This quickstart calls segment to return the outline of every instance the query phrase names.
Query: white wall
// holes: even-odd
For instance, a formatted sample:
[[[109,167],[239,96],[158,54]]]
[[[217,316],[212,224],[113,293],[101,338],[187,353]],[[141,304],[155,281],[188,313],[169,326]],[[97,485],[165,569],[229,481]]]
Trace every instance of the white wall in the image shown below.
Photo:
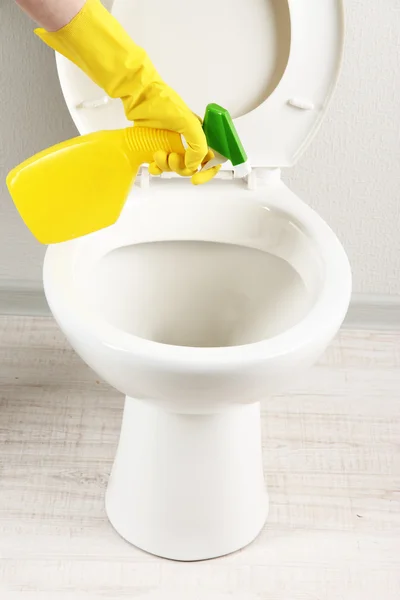
[[[76,135],[76,131],[64,106],[63,98],[58,84],[53,55],[33,34],[33,24],[19,9],[12,0],[0,0],[0,286],[2,279],[38,282],[41,277],[41,265],[45,249],[37,243],[21,221],[14,207],[5,185],[6,174],[14,166],[34,153],[60,141]]]
[[[345,0],[347,26],[345,60],[338,88],[327,117],[317,137],[299,163],[287,178],[293,190],[308,201],[329,223],[345,245],[353,267],[355,293],[400,294],[400,0]]]
[[[347,45],[344,66],[339,86],[328,115],[317,138],[297,166],[284,176],[293,190],[310,203],[330,224],[344,243],[353,265],[356,293],[400,294],[400,7],[399,0],[347,0]],[[31,236],[19,219],[4,184],[6,174],[11,167],[35,152],[76,134],[64,105],[58,85],[52,53],[32,33],[32,23],[18,11],[12,0],[0,0],[0,281],[12,280],[35,285],[40,283],[42,262],[44,250]]]

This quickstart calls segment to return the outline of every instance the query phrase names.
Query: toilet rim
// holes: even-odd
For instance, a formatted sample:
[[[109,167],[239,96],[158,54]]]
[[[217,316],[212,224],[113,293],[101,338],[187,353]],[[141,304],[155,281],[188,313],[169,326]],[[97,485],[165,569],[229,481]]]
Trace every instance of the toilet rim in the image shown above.
[[[104,346],[134,356],[136,360],[143,360],[165,366],[186,367],[196,370],[230,369],[248,363],[275,359],[316,346],[336,333],[346,315],[351,295],[352,280],[350,264],[341,243],[325,221],[282,183],[275,189],[274,200],[268,200],[268,207],[277,208],[302,225],[307,235],[318,248],[324,267],[324,281],[310,310],[296,325],[273,337],[257,342],[237,346],[205,348],[169,345],[139,337],[124,331],[112,325],[102,316],[94,313],[90,306],[81,300],[80,289],[75,277],[76,248],[80,246],[69,242],[48,247],[43,270],[43,280],[46,297],[56,320],[62,315],[61,321],[74,328],[76,335],[88,340],[95,340]]]

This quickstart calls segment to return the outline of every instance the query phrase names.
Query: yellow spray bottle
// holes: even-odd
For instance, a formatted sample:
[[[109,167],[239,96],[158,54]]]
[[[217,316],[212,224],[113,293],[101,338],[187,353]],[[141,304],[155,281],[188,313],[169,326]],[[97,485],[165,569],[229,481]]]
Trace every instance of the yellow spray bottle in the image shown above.
[[[24,222],[40,242],[49,244],[66,241],[112,225],[118,218],[140,166],[147,162],[153,175],[172,169],[181,175],[191,175],[193,184],[204,183],[215,175],[224,159],[212,158],[210,153],[204,156],[205,147],[198,120],[182,100],[160,77],[145,51],[136,45],[117,20],[105,9],[100,0],[86,0],[81,10],[67,25],[54,32],[38,29],[35,33],[51,48],[71,61],[112,98],[119,98],[123,103],[125,115],[136,126],[116,131],[102,131],[63,142],[34,156],[12,170],[7,179],[9,191]],[[203,127],[208,146],[236,165],[242,160],[229,113],[216,105],[208,105]],[[203,159],[200,171],[194,173],[189,164],[197,165]],[[180,133],[186,136],[189,148],[185,151]]]
[[[66,141],[37,154],[12,170],[7,177],[7,186],[18,210],[26,225],[37,239],[44,244],[56,243],[76,238],[109,226],[117,221],[141,164],[153,162],[154,154],[161,150],[182,154],[184,150],[179,133],[160,130],[136,127],[129,127],[121,130],[101,131]]]
[[[183,155],[185,151],[180,134],[163,130],[138,127],[129,127],[125,129],[110,131],[101,131],[66,141],[35,155],[12,170],[7,177],[7,185],[16,206],[27,227],[41,243],[50,244],[67,241],[93,232],[114,224],[119,217],[139,168],[143,164],[153,162],[155,153],[162,151],[167,154]],[[218,165],[230,159],[239,177],[247,174],[247,157],[228,111],[215,104],[209,104],[206,110],[203,127],[208,144],[215,157],[204,166],[199,180],[203,183],[212,178]]]

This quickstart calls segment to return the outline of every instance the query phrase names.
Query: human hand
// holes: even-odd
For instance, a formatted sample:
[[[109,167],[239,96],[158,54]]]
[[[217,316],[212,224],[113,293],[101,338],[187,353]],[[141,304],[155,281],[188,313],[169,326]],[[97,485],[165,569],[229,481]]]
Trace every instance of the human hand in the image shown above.
[[[184,137],[187,147],[182,153],[167,153],[161,150],[154,155],[154,161],[150,166],[150,173],[159,174],[165,171],[174,171],[183,176],[190,176],[195,184],[203,183],[211,179],[219,170],[219,166],[204,170],[199,170],[214,156],[209,152],[206,139],[200,121],[190,110],[176,92],[166,85],[159,75],[146,52],[136,45],[120,24],[103,6],[99,0],[87,0],[80,12],[65,26],[56,32],[49,32],[43,29],[36,30],[39,37],[52,48],[66,57],[80,68],[100,87],[112,98],[120,98],[123,103],[126,117],[136,126],[175,132]]]
[[[155,153],[154,160],[150,165],[149,170],[152,175],[160,175],[164,172],[175,172],[182,176],[191,178],[193,184],[198,185],[210,181],[220,170],[221,164],[205,170],[203,168],[214,156],[213,152],[208,148],[206,137],[203,131],[201,121],[188,107],[175,91],[158,78],[148,86],[139,101],[133,106],[129,108],[125,105],[126,111],[136,126],[173,131],[182,135],[186,143],[185,154],[171,153],[161,150]]]

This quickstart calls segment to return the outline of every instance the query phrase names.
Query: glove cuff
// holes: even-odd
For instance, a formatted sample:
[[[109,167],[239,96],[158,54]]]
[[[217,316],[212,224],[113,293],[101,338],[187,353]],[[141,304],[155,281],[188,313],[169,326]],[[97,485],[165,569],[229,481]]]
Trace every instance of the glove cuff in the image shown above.
[[[35,30],[36,35],[50,47],[70,60],[82,70],[111,97],[116,98],[126,99],[128,106],[134,106],[146,86],[152,82],[160,79],[155,69],[144,50],[135,44],[123,27],[105,8],[99,0],[87,0],[80,12],[66,26],[55,32],[49,32],[41,28]]]

